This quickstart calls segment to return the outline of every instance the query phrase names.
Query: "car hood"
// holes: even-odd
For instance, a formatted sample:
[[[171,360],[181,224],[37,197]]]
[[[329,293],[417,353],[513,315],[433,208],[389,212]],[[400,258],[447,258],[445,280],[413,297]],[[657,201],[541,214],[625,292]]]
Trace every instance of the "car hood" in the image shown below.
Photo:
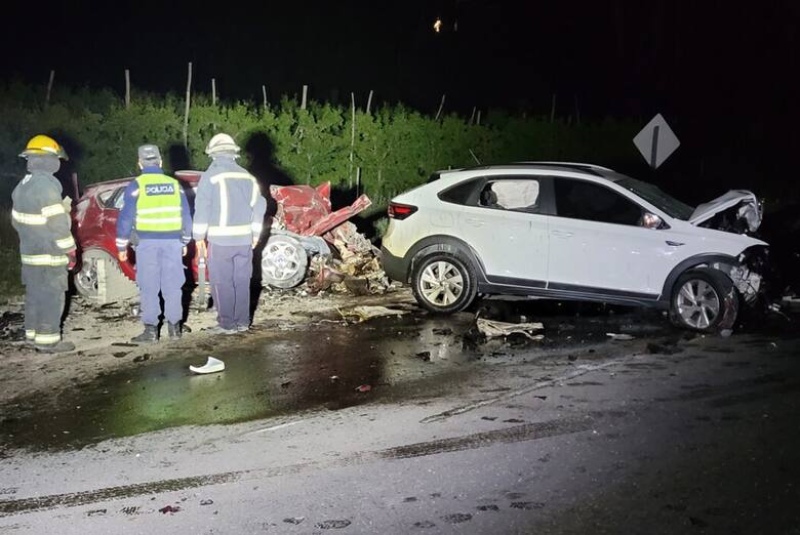
[[[745,190],[731,190],[721,196],[701,205],[697,206],[688,221],[694,225],[700,225],[707,222],[716,215],[729,212],[730,217],[725,218],[725,222],[720,222],[717,226],[723,225],[727,227],[734,225],[738,226],[751,232],[755,232],[761,224],[762,218],[761,206],[756,197],[752,192]],[[730,228],[720,228],[720,230],[733,230]]]

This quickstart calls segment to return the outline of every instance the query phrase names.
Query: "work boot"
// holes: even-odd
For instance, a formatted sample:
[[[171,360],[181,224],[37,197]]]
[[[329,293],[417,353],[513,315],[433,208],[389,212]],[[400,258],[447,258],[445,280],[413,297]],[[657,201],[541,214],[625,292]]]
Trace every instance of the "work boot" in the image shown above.
[[[168,337],[171,339],[179,339],[182,335],[182,331],[180,323],[173,324],[168,322],[167,327]]]
[[[236,328],[225,328],[219,325],[216,325],[210,328],[204,330],[209,334],[222,335],[231,335],[238,334]]]
[[[75,347],[74,343],[66,341],[61,340],[55,344],[35,344],[36,351],[43,353],[59,353],[73,351]]]
[[[156,326],[152,325],[145,325],[144,332],[139,335],[132,338],[130,341],[140,343],[150,343],[158,341],[158,334]]]

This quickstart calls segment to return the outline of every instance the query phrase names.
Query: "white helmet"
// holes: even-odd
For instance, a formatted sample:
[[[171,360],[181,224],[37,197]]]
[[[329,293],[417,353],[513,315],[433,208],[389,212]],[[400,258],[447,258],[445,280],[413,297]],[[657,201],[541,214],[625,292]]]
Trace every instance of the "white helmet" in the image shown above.
[[[210,156],[221,153],[227,153],[238,154],[241,148],[236,144],[231,136],[223,133],[220,133],[213,136],[209,142],[205,150],[205,153]]]

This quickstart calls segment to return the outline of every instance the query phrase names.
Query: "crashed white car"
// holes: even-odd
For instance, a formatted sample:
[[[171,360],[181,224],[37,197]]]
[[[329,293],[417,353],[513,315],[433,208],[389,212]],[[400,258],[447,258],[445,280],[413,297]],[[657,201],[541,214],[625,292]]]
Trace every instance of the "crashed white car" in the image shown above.
[[[768,244],[752,236],[761,223],[761,205],[751,191],[735,190],[694,209],[653,186],[603,167],[587,164],[552,162],[528,162],[438,172],[428,183],[392,198],[388,211],[390,222],[382,242],[382,264],[389,278],[410,284],[419,305],[435,313],[451,313],[465,309],[478,295],[508,295],[658,307],[668,310],[674,323],[689,329],[707,332],[733,328],[741,302],[752,305],[762,291],[762,273]]]

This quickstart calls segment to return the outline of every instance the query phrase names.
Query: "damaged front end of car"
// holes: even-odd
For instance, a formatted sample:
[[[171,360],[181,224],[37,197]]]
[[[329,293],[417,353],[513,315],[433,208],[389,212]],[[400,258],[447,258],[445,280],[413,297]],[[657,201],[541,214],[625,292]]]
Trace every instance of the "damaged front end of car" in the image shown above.
[[[736,262],[712,262],[709,267],[721,271],[727,275],[733,282],[744,303],[749,306],[753,306],[766,295],[767,286],[765,282],[769,269],[768,255],[769,251],[767,245],[755,245],[748,248],[737,257]]]
[[[763,202],[757,198],[755,194],[746,190],[732,190],[711,201],[697,206],[688,221],[696,226],[758,238],[757,232],[761,225],[763,214]],[[766,281],[769,277],[770,270],[768,245],[762,241],[759,245],[752,245],[739,254],[735,261],[727,262],[722,261],[713,263],[709,266],[726,274],[733,282],[745,304],[752,306],[766,295]]]
[[[753,235],[761,225],[763,213],[763,203],[752,192],[745,190],[732,190],[719,197],[707,203],[702,204],[697,207],[689,218],[689,222],[696,226],[740,234]]]

